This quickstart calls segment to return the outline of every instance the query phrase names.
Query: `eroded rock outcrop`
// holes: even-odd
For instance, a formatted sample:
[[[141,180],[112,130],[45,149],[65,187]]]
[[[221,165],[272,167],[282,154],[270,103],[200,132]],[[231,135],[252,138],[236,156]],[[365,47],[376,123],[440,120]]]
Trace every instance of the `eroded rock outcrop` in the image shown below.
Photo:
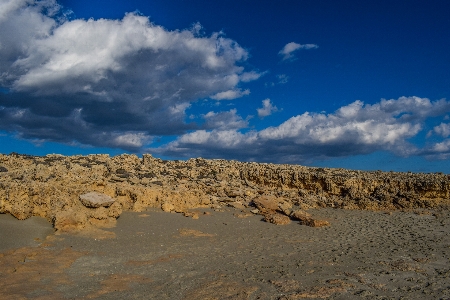
[[[281,224],[293,220],[299,220],[297,211],[317,207],[332,207],[350,209],[392,210],[397,209],[436,208],[448,209],[450,202],[450,176],[443,174],[424,174],[385,172],[366,172],[341,169],[311,168],[293,165],[263,164],[221,160],[191,159],[184,161],[164,161],[147,154],[140,158],[135,155],[121,155],[113,157],[106,155],[73,156],[49,155],[42,157],[15,154],[5,155],[0,154],[0,213],[9,213],[22,220],[34,215],[45,217],[51,221],[57,229],[79,229],[88,226],[112,226],[122,210],[142,211],[151,206],[174,212],[185,212],[189,209],[203,207],[219,208],[223,206],[251,208],[269,220]],[[87,205],[80,201],[80,196],[96,192],[111,198],[110,205],[103,206]],[[311,217],[299,222],[311,226],[324,226],[326,221],[315,220]]]

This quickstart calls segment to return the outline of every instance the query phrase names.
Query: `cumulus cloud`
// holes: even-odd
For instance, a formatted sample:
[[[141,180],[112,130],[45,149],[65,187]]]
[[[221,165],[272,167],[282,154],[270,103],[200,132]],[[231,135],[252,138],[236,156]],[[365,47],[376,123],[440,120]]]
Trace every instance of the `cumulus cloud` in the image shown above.
[[[230,111],[220,112],[217,113],[212,111],[202,116],[205,120],[204,128],[211,129],[227,130],[244,128],[248,126],[248,120],[244,120],[241,116],[238,115],[236,109],[231,109]]]
[[[235,89],[231,90],[220,92],[210,97],[213,99],[216,100],[231,100],[245,96],[250,94],[250,90],[248,89],[244,90],[238,89]]]
[[[300,163],[319,158],[327,158],[370,153],[380,150],[387,150],[399,155],[405,156],[425,153],[408,142],[409,138],[416,136],[421,130],[426,119],[433,116],[445,114],[450,111],[450,102],[443,99],[438,101],[431,101],[425,98],[413,97],[401,97],[400,99],[383,100],[372,105],[357,101],[342,107],[330,114],[306,112],[289,119],[278,126],[271,127],[258,131],[243,132],[238,130],[227,130],[195,131],[184,135],[164,147],[151,150],[166,155],[183,156],[196,155],[204,157],[220,157],[236,159]],[[450,146],[450,142],[442,145],[434,145],[443,151]]]
[[[249,89],[242,89],[239,85],[259,78],[261,74],[255,71],[246,71],[241,65],[248,57],[247,51],[234,41],[217,33],[207,36],[200,36],[198,23],[190,29],[170,31],[150,22],[149,18],[135,13],[127,13],[122,20],[93,19],[85,20],[66,20],[60,6],[55,0],[7,0],[0,3],[0,87],[7,92],[0,94],[0,129],[16,131],[20,136],[61,142],[76,141],[97,146],[118,146],[128,150],[136,150],[155,135],[180,134],[197,126],[185,122],[185,112],[191,103],[199,99],[211,98],[215,100],[234,99],[250,94]]]
[[[433,134],[445,138],[441,141],[435,142],[427,145],[427,146],[420,150],[420,154],[424,156],[429,159],[450,159],[450,139],[447,138],[450,136],[450,124],[444,123],[439,124],[441,125],[436,126],[431,130],[427,133],[427,138],[431,137]],[[449,119],[446,116],[445,119]]]
[[[450,124],[445,123],[441,123],[440,125],[434,127],[433,130],[429,131],[427,135],[427,137],[429,137],[433,134],[436,134],[446,138],[450,136]]]
[[[299,44],[294,42],[290,42],[284,46],[282,50],[280,50],[278,54],[282,56],[282,60],[293,60],[295,59],[294,52],[301,49],[305,49],[305,50],[318,48],[318,45],[314,44]]]
[[[263,118],[270,115],[274,112],[278,111],[278,108],[272,104],[270,99],[266,99],[262,101],[263,107],[257,109],[258,117]]]
[[[253,81],[258,79],[262,76],[266,74],[268,72],[264,72],[260,73],[255,71],[250,71],[252,72],[245,72],[240,75],[240,81],[244,82],[248,82]]]
[[[442,160],[449,159],[450,157],[450,139],[445,139],[442,141],[431,144],[428,145],[422,149],[418,150],[418,155],[421,155],[430,160]]]

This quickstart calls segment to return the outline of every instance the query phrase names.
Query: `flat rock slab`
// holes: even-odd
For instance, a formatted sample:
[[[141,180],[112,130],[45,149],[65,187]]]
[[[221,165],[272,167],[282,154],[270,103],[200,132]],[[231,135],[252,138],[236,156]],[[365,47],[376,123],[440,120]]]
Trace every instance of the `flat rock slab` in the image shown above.
[[[90,192],[79,196],[80,197],[80,201],[87,207],[93,208],[97,208],[102,206],[104,207],[108,207],[113,204],[116,201],[108,195],[97,192]]]

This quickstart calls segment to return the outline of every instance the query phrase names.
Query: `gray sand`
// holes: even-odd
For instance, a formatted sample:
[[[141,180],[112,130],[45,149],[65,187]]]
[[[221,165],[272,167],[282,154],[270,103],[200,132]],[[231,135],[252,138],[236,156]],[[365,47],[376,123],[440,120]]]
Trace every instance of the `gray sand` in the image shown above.
[[[352,211],[327,208],[309,211],[316,217],[329,220],[331,227],[311,228],[294,222],[284,226],[278,226],[261,221],[261,216],[245,216],[238,211],[215,212],[208,210],[212,215],[202,215],[196,220],[181,215],[154,211],[140,213],[124,212],[118,220],[117,226],[104,232],[94,232],[89,236],[65,234],[51,237],[28,258],[27,250],[10,251],[0,259],[0,275],[0,288],[7,299],[43,297],[48,298],[129,299],[380,299],[450,299],[450,221],[448,212],[428,213]],[[12,220],[17,230],[30,228],[22,221]],[[3,216],[0,220],[1,231],[10,223]],[[28,233],[20,239],[32,241],[35,234]],[[24,257],[23,262],[16,262],[18,257]],[[47,263],[50,256],[55,264]],[[115,238],[104,238],[114,234]],[[19,281],[21,286],[13,287]]]
[[[28,246],[37,246],[41,242],[50,234],[54,232],[52,226],[45,218],[37,217],[31,217],[23,221],[19,221],[14,217],[8,214],[0,214],[0,253],[10,249],[18,248]]]

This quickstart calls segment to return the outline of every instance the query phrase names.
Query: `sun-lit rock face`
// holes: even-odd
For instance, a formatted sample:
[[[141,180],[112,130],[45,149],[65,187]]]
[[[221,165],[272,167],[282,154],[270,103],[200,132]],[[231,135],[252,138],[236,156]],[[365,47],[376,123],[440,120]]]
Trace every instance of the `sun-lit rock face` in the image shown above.
[[[88,226],[113,226],[123,210],[142,211],[150,207],[162,209],[169,212],[185,212],[189,209],[204,207],[218,208],[228,206],[238,209],[253,207],[252,212],[263,215],[267,221],[282,224],[290,222],[284,216],[294,220],[298,218],[296,211],[319,207],[332,207],[348,209],[361,209],[382,210],[428,208],[448,208],[450,204],[450,177],[444,174],[423,174],[384,172],[368,172],[340,169],[312,168],[295,165],[264,164],[222,160],[190,159],[186,161],[164,161],[147,154],[140,158],[135,155],[121,155],[113,157],[106,155],[73,156],[49,155],[43,157],[13,154],[0,156],[0,213],[10,213],[18,219],[25,219],[31,216],[41,216],[51,220],[57,230],[79,229]],[[81,200],[85,194],[96,195],[104,200],[109,199],[108,205],[88,205]],[[319,226],[321,221],[311,219],[304,225]]]

